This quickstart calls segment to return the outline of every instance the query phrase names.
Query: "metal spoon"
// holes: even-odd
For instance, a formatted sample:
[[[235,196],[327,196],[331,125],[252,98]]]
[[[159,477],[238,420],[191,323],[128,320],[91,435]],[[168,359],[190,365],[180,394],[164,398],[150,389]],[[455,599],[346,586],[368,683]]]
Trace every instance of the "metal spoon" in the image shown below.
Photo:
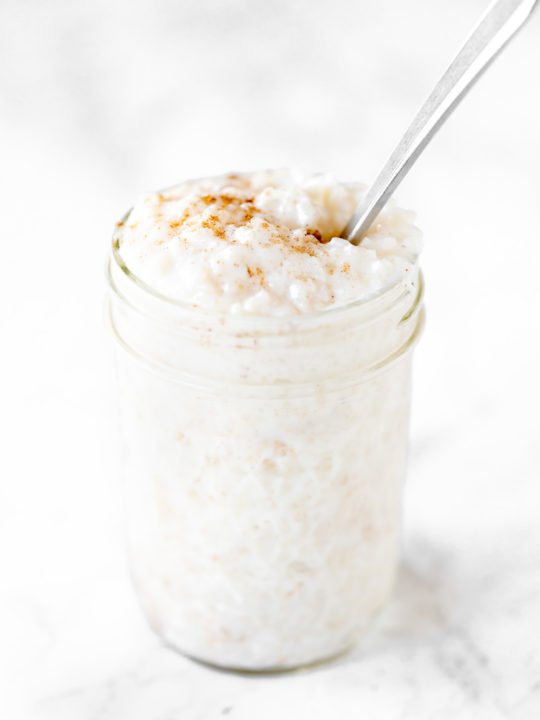
[[[360,243],[379,213],[421,153],[464,96],[528,18],[536,5],[538,0],[496,0],[488,9],[430,95],[415,117],[410,126],[360,203],[341,235],[355,245]]]

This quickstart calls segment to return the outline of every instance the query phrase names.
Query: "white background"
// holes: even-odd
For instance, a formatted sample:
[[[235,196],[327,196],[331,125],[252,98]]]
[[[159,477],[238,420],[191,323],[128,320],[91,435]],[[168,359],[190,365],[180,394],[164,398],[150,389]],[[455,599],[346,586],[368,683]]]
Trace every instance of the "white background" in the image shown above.
[[[396,596],[371,637],[342,661],[311,673],[249,679],[204,669],[164,648],[145,625],[129,585],[122,546],[120,491],[111,349],[103,327],[104,261],[113,224],[141,191],[166,186],[189,176],[288,165],[335,172],[343,179],[370,180],[483,8],[480,0],[187,0],[3,1],[0,7],[0,228],[1,349],[0,554],[0,715],[7,720],[171,720],[313,718],[533,720],[540,716],[540,451],[539,447],[540,287],[540,16],[533,19],[445,127],[397,194],[403,204],[416,208],[426,237],[427,327],[416,354],[410,466],[406,491],[404,557]]]

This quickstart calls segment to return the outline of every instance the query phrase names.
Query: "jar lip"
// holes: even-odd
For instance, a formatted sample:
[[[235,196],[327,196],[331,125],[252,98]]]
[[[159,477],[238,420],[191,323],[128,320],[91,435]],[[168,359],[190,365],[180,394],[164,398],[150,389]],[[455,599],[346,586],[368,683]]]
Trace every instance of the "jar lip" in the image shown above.
[[[313,381],[273,382],[246,382],[246,380],[227,380],[216,378],[210,378],[189,372],[178,372],[169,364],[150,359],[127,342],[117,328],[114,321],[110,299],[105,305],[105,321],[109,330],[126,353],[136,362],[141,363],[151,372],[160,376],[166,376],[168,381],[189,387],[198,392],[212,392],[225,389],[230,392],[234,392],[234,397],[253,398],[263,395],[268,398],[268,387],[274,387],[273,398],[287,398],[313,395]],[[425,314],[422,306],[418,311],[413,331],[403,344],[386,357],[362,369],[362,382],[372,379],[393,365],[414,348],[424,328]],[[324,385],[326,392],[340,392],[358,384],[358,370],[344,374],[332,376],[316,383],[321,390]]]
[[[175,299],[161,293],[144,281],[131,270],[127,266],[120,253],[120,237],[122,228],[132,211],[131,207],[123,216],[112,236],[112,256],[116,265],[127,278],[139,289],[153,298],[166,304],[170,307],[174,307],[201,318],[210,318],[223,317],[257,321],[257,323],[271,323],[292,321],[296,323],[305,321],[307,322],[328,317],[335,317],[365,306],[383,297],[404,284],[404,279],[399,277],[371,293],[342,305],[328,307],[318,311],[312,311],[304,313],[294,313],[279,315],[263,315],[253,314],[231,315],[230,313],[203,308],[185,301]]]

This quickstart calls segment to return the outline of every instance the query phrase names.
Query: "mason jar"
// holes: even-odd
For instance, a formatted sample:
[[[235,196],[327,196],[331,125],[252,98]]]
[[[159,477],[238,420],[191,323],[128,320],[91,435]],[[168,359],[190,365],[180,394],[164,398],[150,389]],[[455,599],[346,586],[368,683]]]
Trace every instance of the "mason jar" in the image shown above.
[[[401,500],[407,453],[410,398],[411,353],[423,325],[422,278],[419,271],[369,297],[317,313],[270,317],[214,313],[162,296],[132,274],[124,264],[116,236],[108,264],[108,318],[116,340],[121,416],[129,562],[135,587],[148,622],[166,642],[188,656],[213,665],[240,670],[276,670],[293,668],[334,656],[351,646],[383,605],[391,590],[399,551]]]

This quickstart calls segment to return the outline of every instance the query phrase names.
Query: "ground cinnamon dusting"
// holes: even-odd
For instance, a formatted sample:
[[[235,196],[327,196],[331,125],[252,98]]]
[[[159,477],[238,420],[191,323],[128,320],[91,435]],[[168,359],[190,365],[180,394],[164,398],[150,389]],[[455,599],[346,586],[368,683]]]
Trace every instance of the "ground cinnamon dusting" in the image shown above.
[[[291,250],[300,253],[304,253],[314,257],[317,255],[311,244],[308,243],[304,245],[290,245]]]
[[[205,228],[211,229],[218,238],[225,239],[225,230],[222,224],[219,219],[216,215],[210,215],[206,220],[202,221],[201,226]]]
[[[306,234],[309,235],[313,236],[320,242],[322,242],[322,235],[320,231],[316,229],[306,229]]]

